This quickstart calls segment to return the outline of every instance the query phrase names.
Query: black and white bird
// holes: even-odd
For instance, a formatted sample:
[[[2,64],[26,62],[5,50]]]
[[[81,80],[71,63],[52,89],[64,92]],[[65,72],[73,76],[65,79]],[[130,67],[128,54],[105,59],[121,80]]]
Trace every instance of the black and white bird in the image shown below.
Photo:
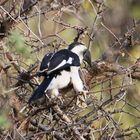
[[[48,92],[51,93],[51,97],[53,98],[59,95],[59,89],[62,89],[68,86],[70,82],[71,83],[72,83],[74,88],[76,92],[86,92],[84,88],[84,86],[83,82],[80,77],[79,72],[80,66],[83,61],[86,61],[90,66],[91,62],[91,56],[89,51],[85,45],[81,43],[77,42],[73,42],[75,43],[70,44],[67,49],[62,49],[55,53],[46,54],[42,60],[40,67],[40,71],[41,71],[40,75],[43,76],[44,76],[44,80],[42,82],[33,93],[28,102],[30,105],[31,103],[31,102],[36,100],[40,98]]]

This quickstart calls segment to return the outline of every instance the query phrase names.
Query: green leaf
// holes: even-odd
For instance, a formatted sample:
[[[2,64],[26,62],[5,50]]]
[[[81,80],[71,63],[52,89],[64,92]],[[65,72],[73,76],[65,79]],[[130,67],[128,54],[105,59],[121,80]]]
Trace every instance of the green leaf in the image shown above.
[[[15,30],[16,31],[12,31],[9,37],[9,44],[12,49],[13,50],[20,54],[21,54],[25,57],[29,57],[30,55],[31,48],[30,47],[26,45],[25,38],[20,32]]]
[[[10,121],[8,119],[6,114],[8,114],[4,111],[2,110],[4,109],[0,110],[0,128],[9,128],[10,126]]]

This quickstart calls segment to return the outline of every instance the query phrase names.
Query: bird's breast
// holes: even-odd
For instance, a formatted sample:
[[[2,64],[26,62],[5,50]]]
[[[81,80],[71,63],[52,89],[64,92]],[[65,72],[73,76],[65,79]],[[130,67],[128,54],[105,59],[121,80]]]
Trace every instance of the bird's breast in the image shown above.
[[[47,89],[48,90],[57,89],[61,89],[66,87],[66,85],[67,87],[70,82],[71,77],[71,73],[68,71],[64,70],[62,71],[61,71],[59,75],[55,76],[50,83]]]

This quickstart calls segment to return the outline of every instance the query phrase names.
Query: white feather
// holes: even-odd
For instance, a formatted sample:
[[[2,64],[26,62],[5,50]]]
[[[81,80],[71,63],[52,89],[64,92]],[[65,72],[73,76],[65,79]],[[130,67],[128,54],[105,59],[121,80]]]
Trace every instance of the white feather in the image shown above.
[[[78,92],[84,92],[84,87],[83,82],[80,77],[79,72],[79,67],[71,67],[71,78],[74,89]]]
[[[53,71],[57,69],[66,64],[66,60],[63,60],[58,66],[51,70],[47,72],[48,74]]]
[[[67,62],[67,63],[72,64],[72,62],[73,58],[71,57],[70,57]]]
[[[85,49],[86,51],[87,47],[84,45],[81,44],[76,46],[71,50],[74,54],[75,53],[79,56],[80,62],[81,64],[83,60],[83,53]]]
[[[50,90],[53,95],[51,96],[58,96],[59,92],[58,89],[61,89],[67,87],[70,82],[71,73],[68,71],[62,70],[64,71],[61,71],[60,75],[58,75],[52,79],[51,83],[49,85],[45,91],[46,92],[48,90]]]

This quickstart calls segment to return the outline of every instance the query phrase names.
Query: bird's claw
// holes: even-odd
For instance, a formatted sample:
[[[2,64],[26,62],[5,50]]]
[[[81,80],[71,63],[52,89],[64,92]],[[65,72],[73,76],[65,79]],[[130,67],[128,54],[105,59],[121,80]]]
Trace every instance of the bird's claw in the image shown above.
[[[78,95],[76,104],[78,104],[76,105],[82,108],[86,108],[87,107],[86,100],[88,91],[83,91],[83,93],[82,91],[80,95]]]

